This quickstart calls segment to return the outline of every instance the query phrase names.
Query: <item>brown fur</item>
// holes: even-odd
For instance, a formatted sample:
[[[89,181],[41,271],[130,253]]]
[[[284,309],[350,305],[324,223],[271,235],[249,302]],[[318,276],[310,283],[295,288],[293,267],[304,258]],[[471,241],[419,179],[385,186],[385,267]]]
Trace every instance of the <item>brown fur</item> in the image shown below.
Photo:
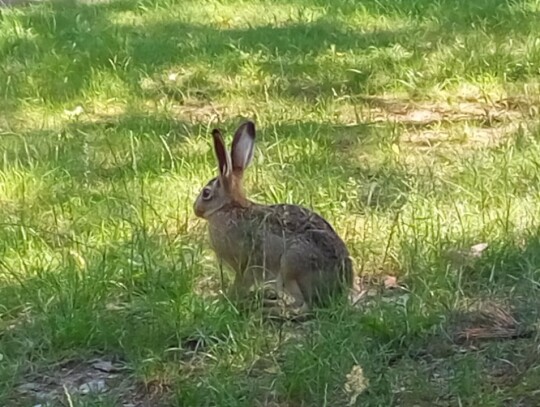
[[[331,298],[344,292],[353,282],[353,269],[347,248],[330,224],[319,215],[305,208],[290,204],[259,205],[247,199],[242,186],[243,171],[248,166],[252,156],[255,133],[254,125],[249,122],[239,128],[236,132],[231,155],[226,155],[223,140],[219,131],[213,132],[220,173],[218,178],[210,181],[199,195],[195,203],[195,213],[208,221],[211,244],[217,256],[235,271],[236,277],[231,293],[236,297],[243,296],[253,284],[258,282],[275,281],[277,292],[286,292],[294,298],[296,306],[307,308],[317,304],[326,304]]]

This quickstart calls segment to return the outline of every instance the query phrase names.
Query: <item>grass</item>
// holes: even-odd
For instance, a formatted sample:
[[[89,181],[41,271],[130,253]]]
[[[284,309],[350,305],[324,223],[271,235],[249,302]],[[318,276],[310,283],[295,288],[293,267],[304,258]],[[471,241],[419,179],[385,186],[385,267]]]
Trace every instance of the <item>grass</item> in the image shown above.
[[[452,334],[462,313],[484,300],[515,311],[521,325],[534,330],[538,316],[540,283],[540,131],[538,125],[540,61],[540,4],[537,0],[335,1],[304,0],[186,1],[118,0],[109,2],[47,1],[0,10],[0,405],[37,405],[36,390],[20,394],[21,383],[41,383],[46,376],[59,390],[57,405],[115,406],[123,403],[184,406],[344,406],[352,402],[364,406],[534,406],[540,403],[536,384],[540,378],[537,334],[512,340],[459,343]],[[222,274],[205,241],[204,223],[193,216],[192,205],[198,191],[216,170],[208,132],[217,124],[230,134],[245,116],[256,120],[259,132],[255,162],[246,180],[251,197],[260,202],[292,202],[312,207],[332,222],[349,245],[358,275],[375,280],[391,274],[408,289],[406,295],[377,294],[362,308],[341,307],[319,312],[316,319],[304,324],[266,322],[258,313],[240,313],[218,293],[231,276]],[[78,395],[59,385],[62,365],[98,357],[122,360],[124,381],[103,394]],[[460,252],[482,241],[490,245],[480,257],[468,262]],[[355,385],[345,386],[355,365],[362,367]]]

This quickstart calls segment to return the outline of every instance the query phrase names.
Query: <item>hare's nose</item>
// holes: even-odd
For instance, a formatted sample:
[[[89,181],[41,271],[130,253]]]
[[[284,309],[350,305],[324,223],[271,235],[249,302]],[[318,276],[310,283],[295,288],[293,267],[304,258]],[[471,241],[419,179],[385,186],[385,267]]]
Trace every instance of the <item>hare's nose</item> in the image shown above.
[[[194,204],[193,209],[196,216],[201,217],[202,217],[204,213],[204,209],[202,207],[199,202],[199,197]]]

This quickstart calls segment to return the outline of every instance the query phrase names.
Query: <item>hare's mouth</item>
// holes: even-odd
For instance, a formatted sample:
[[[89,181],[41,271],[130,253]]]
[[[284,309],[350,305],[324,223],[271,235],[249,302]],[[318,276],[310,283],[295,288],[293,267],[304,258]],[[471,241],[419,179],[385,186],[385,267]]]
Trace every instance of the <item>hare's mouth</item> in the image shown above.
[[[203,204],[198,200],[197,201],[194,205],[194,212],[196,216],[207,220],[215,213],[221,209],[222,209],[223,205],[214,207],[213,206],[209,207]]]
[[[204,208],[199,205],[199,201],[197,200],[194,205],[193,209],[195,214],[197,217],[204,218],[205,212],[206,212]]]

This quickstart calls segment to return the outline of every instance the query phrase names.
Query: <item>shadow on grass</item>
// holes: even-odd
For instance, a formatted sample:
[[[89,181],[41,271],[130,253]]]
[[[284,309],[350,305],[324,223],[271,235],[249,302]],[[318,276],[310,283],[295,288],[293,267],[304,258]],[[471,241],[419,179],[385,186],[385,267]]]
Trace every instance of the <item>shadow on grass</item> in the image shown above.
[[[25,9],[13,19],[22,29],[32,31],[32,36],[9,35],[0,49],[0,61],[3,73],[11,78],[1,85],[7,109],[16,109],[19,102],[37,95],[49,104],[79,102],[86,92],[91,92],[97,73],[104,72],[120,79],[130,94],[145,94],[140,82],[173,67],[183,69],[180,85],[158,88],[158,92],[182,99],[188,96],[207,101],[230,91],[223,86],[223,78],[251,71],[254,81],[251,94],[260,96],[264,91],[268,78],[273,78],[269,90],[288,97],[312,100],[335,92],[370,93],[379,86],[373,78],[383,66],[388,75],[401,78],[404,74],[396,64],[415,66],[442,45],[449,46],[455,43],[457,35],[466,37],[476,35],[478,25],[498,35],[507,36],[509,30],[520,35],[531,33],[534,16],[525,12],[525,2],[511,2],[499,0],[484,0],[480,2],[387,2],[363,1],[361,9],[374,16],[399,15],[410,20],[409,28],[364,32],[345,26],[336,20],[340,13],[354,14],[357,5],[345,0],[324,5],[328,14],[313,22],[251,28],[229,29],[180,21],[148,23],[141,27],[111,20],[111,13],[121,11],[143,12],[140,6],[158,6],[152,2],[106,2],[86,5],[71,1],[58,1]],[[475,69],[491,69],[497,75],[501,69],[514,80],[528,75],[528,70],[516,65],[516,72],[512,73],[514,62],[503,52],[481,56],[484,62],[476,67],[470,56],[470,49],[465,46],[462,52],[452,56],[452,60],[469,61],[467,72],[473,75]],[[329,55],[331,47],[337,53],[353,53],[371,49],[381,51],[362,61]],[[412,53],[403,60],[395,61],[389,49],[396,44]],[[298,1],[303,6],[323,6],[316,1]],[[421,26],[426,18],[433,20],[429,28]],[[156,97],[151,91],[147,96]]]

